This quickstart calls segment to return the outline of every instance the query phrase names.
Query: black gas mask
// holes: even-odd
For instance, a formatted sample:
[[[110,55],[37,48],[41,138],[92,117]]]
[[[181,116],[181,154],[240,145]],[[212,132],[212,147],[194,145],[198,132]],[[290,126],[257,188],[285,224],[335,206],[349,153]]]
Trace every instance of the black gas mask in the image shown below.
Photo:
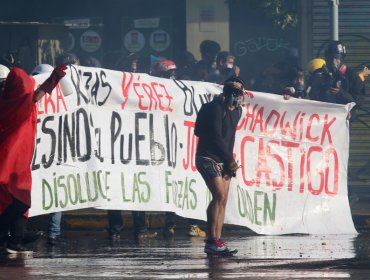
[[[236,78],[232,78],[225,81],[223,92],[224,98],[224,104],[227,106],[231,106],[236,107],[241,105],[242,99],[244,92],[244,85],[241,81],[241,80]]]
[[[344,45],[339,41],[330,41],[327,46],[325,52],[325,58],[326,64],[330,73],[335,74],[342,71],[343,73],[344,60],[346,53],[346,49]]]
[[[328,68],[329,71],[333,73],[337,73],[341,68],[343,64],[344,60],[342,55],[340,54],[334,54],[327,57],[326,58],[326,64]]]

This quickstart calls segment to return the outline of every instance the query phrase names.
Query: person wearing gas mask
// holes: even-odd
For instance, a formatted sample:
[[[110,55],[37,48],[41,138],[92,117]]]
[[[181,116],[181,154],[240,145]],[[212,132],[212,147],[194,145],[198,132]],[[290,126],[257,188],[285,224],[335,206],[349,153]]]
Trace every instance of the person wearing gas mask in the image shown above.
[[[37,102],[47,93],[51,94],[54,88],[65,74],[66,66],[63,64],[56,67],[52,72],[49,77],[38,89],[34,90],[35,84],[35,80],[20,68],[15,67],[8,71],[5,79],[2,72],[2,84],[0,88],[0,162],[0,240],[2,243],[6,242],[6,251],[10,254],[30,254],[32,251],[27,250],[23,244],[27,221],[27,212],[31,205],[31,194],[32,180],[30,167],[34,149],[34,144],[36,136],[37,112]]]
[[[207,209],[208,238],[205,245],[204,252],[208,254],[225,255],[235,254],[237,250],[230,250],[221,239],[222,229],[224,224],[225,212],[231,178],[236,176],[236,172],[239,166],[233,157],[233,152],[236,130],[237,125],[241,117],[242,111],[240,104],[245,88],[244,82],[238,78],[234,77],[225,81],[222,94],[214,98],[211,102],[203,104],[197,116],[194,133],[199,139],[196,154],[196,166],[212,195],[212,199]]]
[[[210,74],[207,80],[209,82],[220,84],[229,78],[234,77],[238,77],[240,72],[240,68],[239,67],[235,65],[235,58],[230,52],[226,51],[222,51],[220,52],[219,52],[216,58],[216,68],[217,70]]]
[[[346,104],[352,102],[356,102],[357,106],[361,104],[363,84],[359,76],[352,68],[347,66],[344,62],[346,54],[346,47],[339,41],[330,41],[325,50],[325,63],[321,68],[316,70],[310,77],[308,86],[310,87],[310,99],[339,104]],[[352,110],[352,118],[354,110]]]
[[[288,71],[288,74],[289,84],[287,84],[283,91],[283,95],[286,100],[290,98],[291,97],[303,99],[307,98],[307,93],[305,85],[305,76],[303,70],[297,68],[293,68]]]
[[[354,101],[357,105],[352,109],[347,118],[351,121],[355,120],[356,108],[361,105],[362,101],[364,84],[358,73],[344,63],[344,59],[346,55],[346,47],[339,41],[330,41],[325,50],[325,64],[323,64],[321,68],[315,69],[310,76],[309,79],[308,85],[310,89],[309,93],[310,99],[339,104],[346,104]],[[349,199],[351,204],[358,200],[357,196],[353,191],[350,185],[348,185]],[[318,61],[319,64],[323,62]]]

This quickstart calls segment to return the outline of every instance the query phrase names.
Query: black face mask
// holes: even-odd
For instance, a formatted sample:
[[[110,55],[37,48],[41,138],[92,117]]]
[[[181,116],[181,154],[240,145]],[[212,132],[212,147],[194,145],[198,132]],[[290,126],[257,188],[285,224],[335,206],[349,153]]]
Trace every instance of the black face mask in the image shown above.
[[[302,97],[304,94],[305,87],[304,86],[302,83],[295,83],[293,87],[294,87],[295,91],[295,96],[300,97]]]
[[[176,70],[169,70],[167,71],[163,74],[164,79],[165,78],[172,79],[176,79]]]
[[[221,70],[221,74],[225,77],[228,78],[233,76],[234,74],[234,69],[232,68],[224,68]]]

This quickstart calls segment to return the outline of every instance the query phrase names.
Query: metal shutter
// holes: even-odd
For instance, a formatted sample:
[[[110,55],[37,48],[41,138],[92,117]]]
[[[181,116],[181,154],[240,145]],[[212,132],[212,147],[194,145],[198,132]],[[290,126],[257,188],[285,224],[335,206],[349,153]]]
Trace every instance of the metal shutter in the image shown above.
[[[359,71],[366,65],[370,66],[370,0],[339,0],[339,39],[343,42],[347,49],[346,64]],[[349,185],[353,187],[353,191],[362,197],[370,197],[370,113],[363,112],[364,115],[359,118],[364,122],[354,121],[351,133],[351,138],[349,169]],[[330,39],[330,18],[329,1],[325,0],[312,0],[312,11],[311,15],[312,33],[312,52],[314,56],[323,57],[323,51],[325,47],[325,43]],[[370,76],[366,78],[366,90],[367,94],[362,105],[366,110],[370,111]]]

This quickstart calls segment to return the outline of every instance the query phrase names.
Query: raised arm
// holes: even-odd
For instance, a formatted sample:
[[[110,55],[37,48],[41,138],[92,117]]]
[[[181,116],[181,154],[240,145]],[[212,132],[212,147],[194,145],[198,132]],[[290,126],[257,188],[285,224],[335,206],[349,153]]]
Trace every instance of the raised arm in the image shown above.
[[[56,86],[61,79],[66,75],[65,70],[67,69],[67,65],[65,64],[59,64],[53,71],[49,77],[35,92],[33,100],[35,101],[33,102],[37,102],[47,93],[51,94],[52,91]]]

